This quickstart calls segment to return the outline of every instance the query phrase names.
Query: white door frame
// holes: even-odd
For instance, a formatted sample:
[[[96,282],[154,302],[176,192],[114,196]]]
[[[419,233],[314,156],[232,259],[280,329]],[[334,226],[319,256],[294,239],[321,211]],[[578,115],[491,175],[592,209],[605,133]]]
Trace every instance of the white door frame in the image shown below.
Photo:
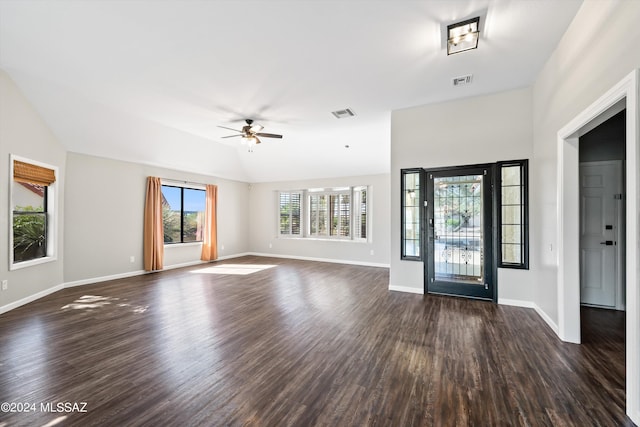
[[[640,324],[640,305],[638,283],[639,253],[639,194],[640,184],[638,170],[640,163],[638,157],[640,148],[638,106],[639,71],[637,68],[571,121],[558,132],[557,220],[558,238],[558,268],[557,272],[558,294],[558,330],[560,338],[564,341],[580,343],[580,294],[579,261],[579,167],[578,146],[579,136],[611,117],[612,107],[623,105],[626,110],[626,252],[626,413],[635,423],[640,425],[640,336],[638,332]]]

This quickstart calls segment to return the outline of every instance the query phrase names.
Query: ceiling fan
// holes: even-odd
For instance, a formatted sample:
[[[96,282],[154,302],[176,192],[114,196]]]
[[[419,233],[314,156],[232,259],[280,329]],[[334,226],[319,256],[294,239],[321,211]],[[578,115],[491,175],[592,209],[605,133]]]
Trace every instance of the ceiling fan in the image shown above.
[[[254,145],[262,143],[258,137],[275,138],[282,138],[282,135],[262,132],[260,131],[265,128],[258,124],[254,124],[252,119],[245,119],[246,125],[242,127],[242,130],[233,129],[223,126],[218,126],[218,127],[236,132],[239,134],[233,135],[224,136],[221,138],[242,137],[242,143],[249,146],[249,151],[251,152]]]

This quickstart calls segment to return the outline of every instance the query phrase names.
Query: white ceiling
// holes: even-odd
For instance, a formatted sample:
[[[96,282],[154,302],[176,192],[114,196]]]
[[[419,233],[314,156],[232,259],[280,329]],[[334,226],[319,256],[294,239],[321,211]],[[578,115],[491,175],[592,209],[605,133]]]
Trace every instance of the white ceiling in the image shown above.
[[[389,173],[390,163],[390,111],[398,109],[531,85],[576,13],[583,0],[405,0],[191,1],[14,1],[0,0],[0,67],[7,71],[68,150],[253,182]],[[442,38],[442,25],[483,14],[479,49],[447,57]],[[220,139],[232,133],[216,126],[241,127],[245,118],[253,118],[265,127],[264,132],[284,134],[283,140],[266,139],[250,154],[237,138]],[[454,89],[451,78],[470,73],[475,76],[472,84]],[[354,118],[336,119],[329,112],[349,107],[357,113]]]

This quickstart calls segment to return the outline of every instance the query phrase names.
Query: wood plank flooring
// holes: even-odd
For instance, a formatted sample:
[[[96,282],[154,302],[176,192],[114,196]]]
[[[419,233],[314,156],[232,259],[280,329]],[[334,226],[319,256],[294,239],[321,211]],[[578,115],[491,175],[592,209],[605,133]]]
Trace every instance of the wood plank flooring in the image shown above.
[[[624,413],[624,315],[585,308],[585,345],[562,344],[533,310],[449,297],[415,295],[388,291],[388,269],[257,257],[244,258],[67,289],[0,316],[0,402],[36,404],[36,411],[0,414],[0,426],[117,426],[609,426],[632,425]],[[47,411],[60,402],[86,402],[86,412]],[[273,266],[248,274],[255,265]]]

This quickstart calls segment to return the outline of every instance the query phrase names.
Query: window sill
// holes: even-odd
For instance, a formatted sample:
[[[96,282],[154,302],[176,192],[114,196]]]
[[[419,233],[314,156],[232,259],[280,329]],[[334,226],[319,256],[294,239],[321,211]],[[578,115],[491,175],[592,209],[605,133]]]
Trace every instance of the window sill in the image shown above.
[[[202,242],[189,242],[187,243],[176,243],[164,244],[164,249],[169,248],[180,247],[201,246],[202,244]]]
[[[334,242],[357,243],[365,244],[368,243],[372,243],[368,240],[364,239],[352,239],[332,238],[310,237],[297,237],[281,236],[277,236],[276,239],[288,240],[309,241],[315,241]]]
[[[38,265],[47,263],[52,262],[57,260],[57,256],[49,256],[45,257],[32,260],[15,263],[11,262],[9,270],[11,271]]]

